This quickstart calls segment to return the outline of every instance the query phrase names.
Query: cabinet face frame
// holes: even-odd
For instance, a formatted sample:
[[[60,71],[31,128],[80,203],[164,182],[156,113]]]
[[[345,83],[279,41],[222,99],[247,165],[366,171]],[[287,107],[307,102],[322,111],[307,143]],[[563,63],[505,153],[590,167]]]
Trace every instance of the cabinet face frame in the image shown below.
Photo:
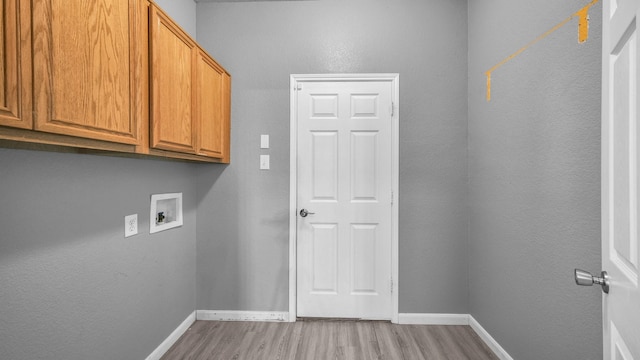
[[[0,125],[26,129],[32,129],[31,79],[30,34],[30,10],[28,2],[16,0],[4,0],[0,6],[0,39],[1,43],[0,53]]]
[[[223,87],[223,138],[222,136],[223,143],[222,147],[223,151],[221,162],[226,164],[230,163],[231,144],[231,75],[225,72],[223,79],[224,86]]]
[[[139,77],[143,65],[136,39],[140,36],[140,21],[147,21],[140,0],[95,0],[91,2],[57,2],[66,9],[55,9],[53,0],[32,0],[32,39],[34,119],[34,130],[119,143],[136,145],[140,143],[139,123],[144,120]],[[72,5],[92,14],[76,22],[72,20],[72,16],[82,16],[69,9]],[[73,24],[87,24],[91,29],[72,29]],[[55,10],[64,15],[57,19],[54,15]],[[86,64],[65,58],[86,60]],[[77,46],[70,46],[77,40],[82,43]],[[105,7],[112,11],[97,11]],[[118,6],[122,13],[116,13]],[[91,41],[83,42],[88,37]],[[114,17],[108,18],[107,13]]]
[[[151,83],[150,106],[151,147],[157,149],[196,154],[196,140],[198,126],[197,119],[194,112],[196,107],[195,87],[196,81],[196,43],[170,19],[167,15],[152,4],[150,8],[150,79]]]

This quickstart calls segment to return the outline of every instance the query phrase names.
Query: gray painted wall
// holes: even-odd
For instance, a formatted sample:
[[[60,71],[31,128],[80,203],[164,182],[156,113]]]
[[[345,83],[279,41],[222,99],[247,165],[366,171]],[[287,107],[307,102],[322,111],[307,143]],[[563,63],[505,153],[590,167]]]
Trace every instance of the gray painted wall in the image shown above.
[[[573,278],[573,267],[582,267],[594,272],[600,269],[600,91],[601,3],[591,10],[590,37],[585,44],[577,44],[577,20],[573,20],[496,71],[492,77],[492,100],[488,104],[485,99],[486,82],[484,72],[585,5],[588,1],[562,1],[546,0],[531,2],[492,0],[488,1],[469,1],[469,185],[470,220],[469,235],[469,294],[470,312],[516,360],[572,360],[601,359],[601,295],[598,289],[576,287]]]
[[[196,308],[195,290],[196,210],[197,206],[195,172],[198,165],[157,160],[114,158],[100,156],[7,149],[0,149],[0,300],[0,358],[14,360],[58,359],[73,360],[145,359]],[[151,193],[183,192],[184,227],[149,235],[149,203]],[[140,235],[124,239],[124,215],[138,213]]]
[[[15,360],[54,359],[74,360],[99,359],[144,359],[195,309],[195,275],[196,191],[194,165],[162,161],[103,157],[99,156],[0,149],[0,200],[0,335],[0,358]],[[151,193],[183,192],[184,227],[149,235],[149,203]],[[139,235],[124,239],[124,215],[138,213]]]
[[[172,17],[173,20],[177,23],[192,37],[196,40],[196,2],[193,0],[153,0],[156,4]]]
[[[467,213],[466,209],[467,65],[467,4],[465,0],[394,1],[372,0],[330,0],[221,3],[198,3],[198,32],[199,42],[232,74],[232,164],[226,167],[202,167],[198,169],[198,224],[197,235],[198,309],[277,311],[288,311],[289,104],[289,75],[293,73],[349,73],[392,72],[400,74],[400,311],[423,313],[467,313]],[[271,171],[257,170],[260,153],[271,155]],[[260,133],[271,135],[271,150],[259,150]]]

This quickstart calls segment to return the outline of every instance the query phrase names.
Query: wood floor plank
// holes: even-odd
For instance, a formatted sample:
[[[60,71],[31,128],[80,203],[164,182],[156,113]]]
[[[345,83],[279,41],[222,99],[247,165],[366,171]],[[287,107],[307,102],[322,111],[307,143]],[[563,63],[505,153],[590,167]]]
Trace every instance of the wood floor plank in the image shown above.
[[[433,358],[433,357],[425,353],[422,347],[420,346],[421,342],[425,340],[418,337],[413,336],[417,329],[416,329],[415,325],[409,325],[405,326],[398,326],[394,327],[394,331],[396,332],[399,346],[404,358],[407,359]]]
[[[412,336],[420,349],[422,356],[429,359],[445,359],[447,355],[447,350],[445,346],[439,338],[437,331],[437,326],[414,326],[412,333]]]
[[[494,355],[486,343],[485,344],[470,326],[456,326],[450,328],[451,336],[460,340],[459,344],[467,358],[472,359],[480,353],[485,357],[490,358]]]
[[[218,322],[214,322],[210,324],[206,324],[209,322],[200,321],[196,321],[196,323],[204,323],[203,327],[200,331],[202,341],[195,346],[186,359],[192,360],[196,360],[201,358],[208,353],[216,353],[216,349],[221,349],[226,341],[228,341],[224,333],[227,326],[232,326],[233,324]]]
[[[161,360],[353,360],[422,360],[494,360],[498,359],[469,326],[445,326],[399,325],[381,321],[300,321],[292,323],[196,321],[174,345],[167,352]]]
[[[380,350],[379,355],[379,359],[392,360],[410,360],[405,358],[400,347],[402,342],[398,337],[398,333],[390,323],[384,322],[374,322],[374,328],[375,338],[378,344]]]
[[[292,327],[291,331],[288,335],[288,337],[283,337],[281,342],[281,346],[283,350],[281,359],[280,357],[275,360],[301,359],[297,352],[298,346],[302,338],[303,322],[297,322],[290,325]]]

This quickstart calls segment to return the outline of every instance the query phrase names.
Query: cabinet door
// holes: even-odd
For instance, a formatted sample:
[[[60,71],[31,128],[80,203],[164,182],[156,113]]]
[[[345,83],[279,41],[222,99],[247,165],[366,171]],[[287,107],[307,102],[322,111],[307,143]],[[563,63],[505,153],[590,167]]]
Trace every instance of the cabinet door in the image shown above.
[[[31,65],[29,51],[29,19],[28,8],[24,3],[17,0],[4,0],[0,6],[0,125],[22,128],[32,129],[31,112],[31,82],[30,71]],[[21,24],[21,19],[26,22]]]
[[[196,122],[197,118],[194,112],[195,71],[196,45],[176,24],[161,11],[152,4],[151,9],[150,37],[151,57],[151,125],[152,129],[151,144],[152,148],[196,154]]]
[[[199,149],[198,154],[222,159],[223,155],[224,111],[223,107],[224,97],[224,70],[217,65],[207,54],[198,49],[197,62],[197,74],[196,103],[198,116],[199,130]]]
[[[135,42],[137,8],[138,0],[33,0],[33,27],[34,98],[35,106],[34,121],[36,130],[129,144],[138,144],[137,118],[134,93],[137,85],[135,77],[137,68]]]

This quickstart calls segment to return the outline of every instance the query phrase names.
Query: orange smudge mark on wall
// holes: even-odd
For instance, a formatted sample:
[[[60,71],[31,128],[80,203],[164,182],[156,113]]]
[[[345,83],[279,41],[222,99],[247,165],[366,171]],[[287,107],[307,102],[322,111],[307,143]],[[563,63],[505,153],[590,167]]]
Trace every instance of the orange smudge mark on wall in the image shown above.
[[[486,93],[487,101],[490,101],[491,97],[491,71],[487,71],[486,73],[487,83],[487,91]]]
[[[577,13],[579,17],[578,32],[579,30],[579,43],[584,43],[588,39],[589,25],[589,17],[588,12],[591,5],[588,5],[582,9]]]
[[[578,39],[579,43],[583,43],[588,39],[589,21],[589,17],[588,13],[590,8],[601,0],[592,0],[591,2],[538,37],[526,45],[507,57],[487,71],[485,74],[487,78],[487,101],[491,101],[491,74],[497,69],[523,52],[527,49],[563,26],[575,17],[579,17],[578,32]]]

